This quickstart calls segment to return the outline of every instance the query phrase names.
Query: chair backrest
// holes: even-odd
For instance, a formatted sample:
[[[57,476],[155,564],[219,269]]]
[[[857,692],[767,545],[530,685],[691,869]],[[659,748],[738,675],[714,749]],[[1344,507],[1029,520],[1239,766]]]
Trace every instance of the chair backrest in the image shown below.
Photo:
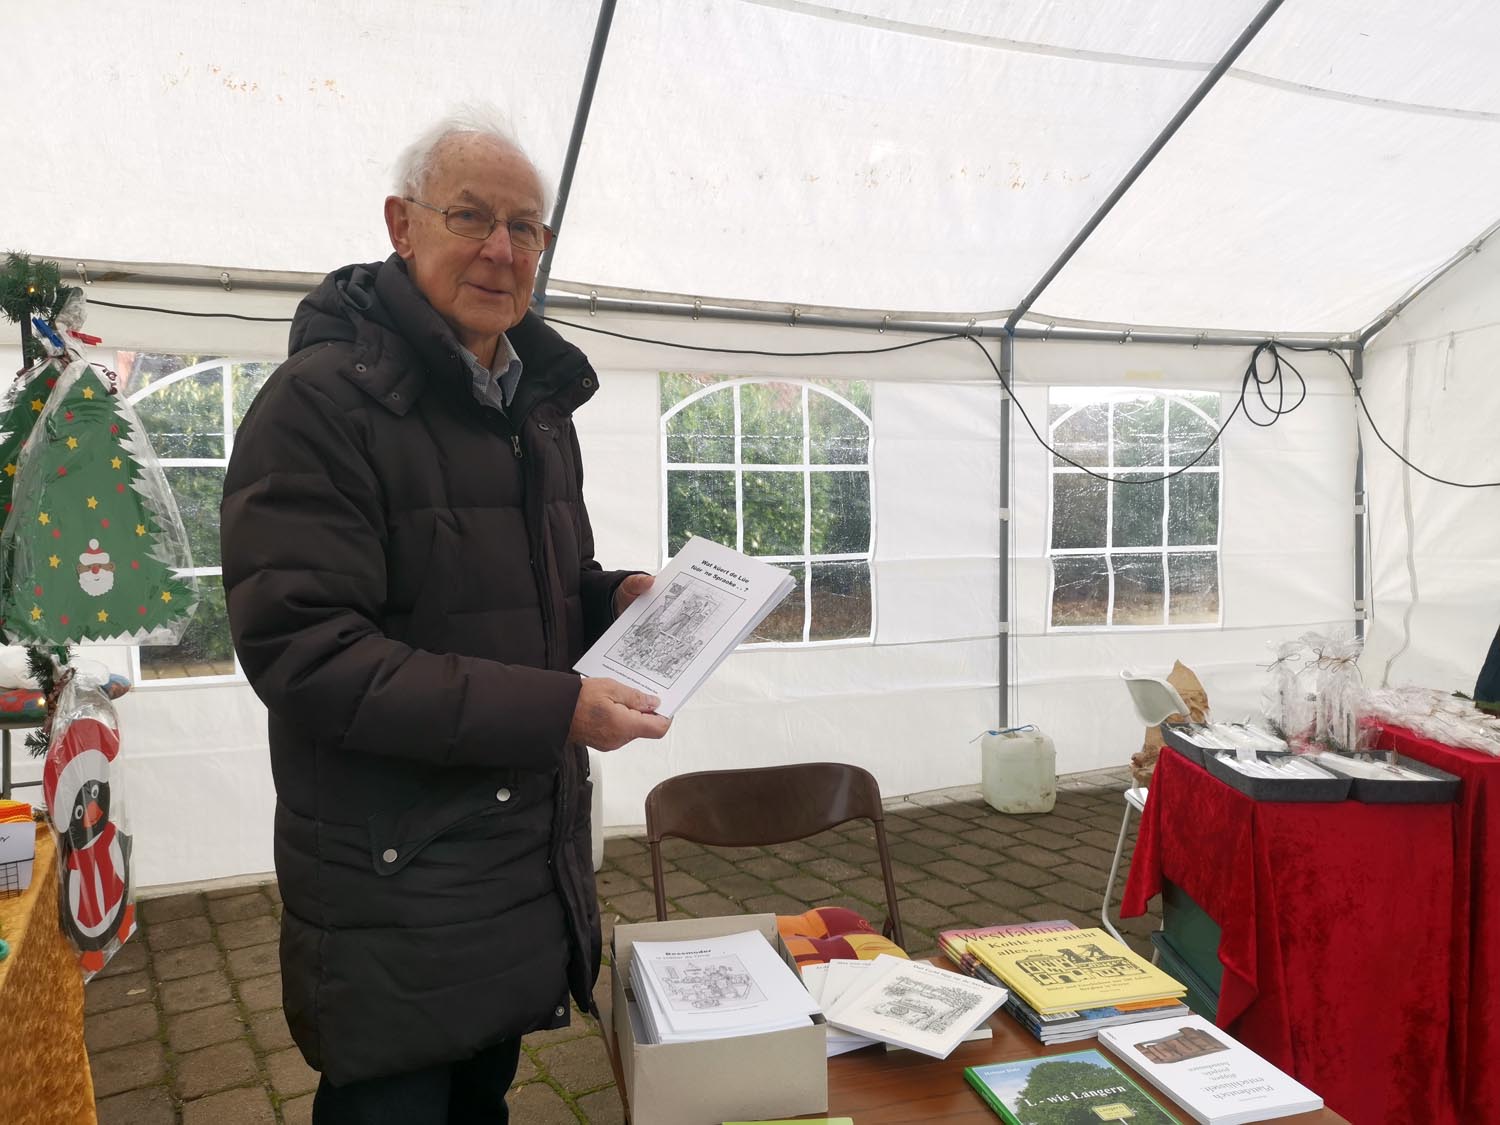
[[[660,844],[664,838],[674,837],[709,846],[728,847],[763,846],[806,838],[856,818],[872,821],[885,886],[888,914],[882,933],[904,947],[892,867],[883,820],[882,802],[878,784],[868,770],[845,763],[820,762],[756,768],[696,772],[668,778],[650,790],[645,803],[647,841],[651,859],[657,918],[665,921],[667,912]]]
[[[1121,677],[1129,691],[1139,718],[1146,727],[1155,727],[1174,714],[1179,714],[1186,718],[1190,716],[1190,710],[1175,687],[1165,679],[1139,675],[1127,670],[1121,672]]]

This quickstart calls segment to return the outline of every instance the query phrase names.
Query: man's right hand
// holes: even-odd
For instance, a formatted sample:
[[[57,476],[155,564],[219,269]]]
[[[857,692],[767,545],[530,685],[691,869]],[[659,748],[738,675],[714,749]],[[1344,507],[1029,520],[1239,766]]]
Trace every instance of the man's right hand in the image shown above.
[[[607,677],[583,678],[568,738],[604,752],[614,750],[637,738],[659,739],[666,734],[672,719],[653,713],[659,699]]]

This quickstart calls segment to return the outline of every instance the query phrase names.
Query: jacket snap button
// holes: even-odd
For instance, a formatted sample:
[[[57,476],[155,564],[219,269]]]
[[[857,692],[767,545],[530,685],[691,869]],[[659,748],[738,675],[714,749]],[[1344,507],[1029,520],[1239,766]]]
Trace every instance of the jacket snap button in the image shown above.
[[[391,400],[395,401],[399,401],[401,395],[397,392],[392,392],[389,396]]]
[[[550,427],[545,423],[538,423],[538,429],[542,431],[549,431]]]
[[[501,802],[505,802],[509,800],[511,796],[511,791],[507,788],[501,787],[496,793],[496,799]]]
[[[559,1018],[562,1018],[565,1014],[565,1009],[563,1006],[559,1006],[554,1010],[554,1015]]]
[[[592,387],[593,383],[592,379],[588,378],[584,378],[582,381],[582,386],[587,389]]]
[[[355,364],[355,371],[362,373],[366,371],[366,365],[362,363]]]
[[[394,863],[398,857],[398,852],[394,849],[387,848],[382,854],[382,860],[387,863]]]

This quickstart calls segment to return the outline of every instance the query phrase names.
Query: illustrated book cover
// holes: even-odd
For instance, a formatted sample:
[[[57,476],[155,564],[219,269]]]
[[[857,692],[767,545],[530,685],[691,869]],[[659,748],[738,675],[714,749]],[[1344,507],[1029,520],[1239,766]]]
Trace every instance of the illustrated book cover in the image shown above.
[[[969,951],[1037,1012],[1044,1015],[1065,1011],[1089,1009],[1185,995],[1185,987],[1100,929],[1080,930],[979,938],[968,943]]]
[[[881,954],[859,980],[823,1011],[827,1022],[850,1031],[937,1058],[946,1058],[953,1049],[1000,1007],[1007,995],[1005,990],[930,964]]]
[[[1126,1122],[1130,1125],[1177,1125],[1175,1118],[1129,1077],[1095,1049],[1071,1053],[964,1068],[964,1078],[1007,1125],[1069,1125],[1086,1122]]]
[[[1204,1018],[1193,1014],[1100,1030],[1099,1042],[1167,1093],[1200,1125],[1241,1125],[1319,1109],[1324,1100]]]
[[[629,977],[645,1033],[642,1042],[670,1043],[753,1034],[805,1025],[820,1008],[791,967],[779,956],[761,932],[750,931],[718,937],[669,942],[636,941],[632,947]]]
[[[656,577],[651,589],[637,598],[573,667],[583,676],[612,678],[660,698],[657,714],[672,717],[705,679],[795,587],[790,573],[694,535]]]

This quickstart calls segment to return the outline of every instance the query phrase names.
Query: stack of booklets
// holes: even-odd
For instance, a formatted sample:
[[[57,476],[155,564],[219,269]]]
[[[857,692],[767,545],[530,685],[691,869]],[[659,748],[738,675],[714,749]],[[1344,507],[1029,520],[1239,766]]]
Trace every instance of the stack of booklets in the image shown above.
[[[1135,954],[1100,929],[1081,930],[1065,922],[1023,924],[1020,928],[990,927],[989,932],[965,938],[964,957],[972,958],[979,978],[1000,982],[1011,991],[1005,1010],[1044,1044],[1076,1042],[1094,1037],[1103,1028],[1188,1013],[1181,999],[1186,990],[1180,983]]]
[[[573,668],[584,676],[612,678],[659,697],[658,714],[672,717],[706,678],[794,588],[794,578],[786,571],[694,535],[656,577],[649,591],[635,599]]]
[[[638,941],[633,944],[629,972],[634,1001],[630,1015],[637,1040],[648,1044],[678,1043],[764,1033],[807,1025],[820,1008],[793,970],[758,930],[712,938],[669,942]]]
[[[1242,1125],[1321,1109],[1324,1100],[1202,1017],[1188,1015],[1107,1029],[1099,1033],[1099,1042],[1170,1096],[1185,1112],[1202,1125]]]
[[[1005,989],[927,963],[881,954],[859,971],[854,983],[824,1005],[825,1021],[843,1031],[939,1058],[946,1058],[957,1046],[984,1024],[1006,999]]]
[[[824,1010],[833,1003],[849,988],[862,979],[862,974],[875,963],[870,960],[836,959],[826,963],[811,963],[798,966],[803,982],[812,996]],[[827,1058],[876,1044],[878,1040],[825,1023],[827,1050]]]

